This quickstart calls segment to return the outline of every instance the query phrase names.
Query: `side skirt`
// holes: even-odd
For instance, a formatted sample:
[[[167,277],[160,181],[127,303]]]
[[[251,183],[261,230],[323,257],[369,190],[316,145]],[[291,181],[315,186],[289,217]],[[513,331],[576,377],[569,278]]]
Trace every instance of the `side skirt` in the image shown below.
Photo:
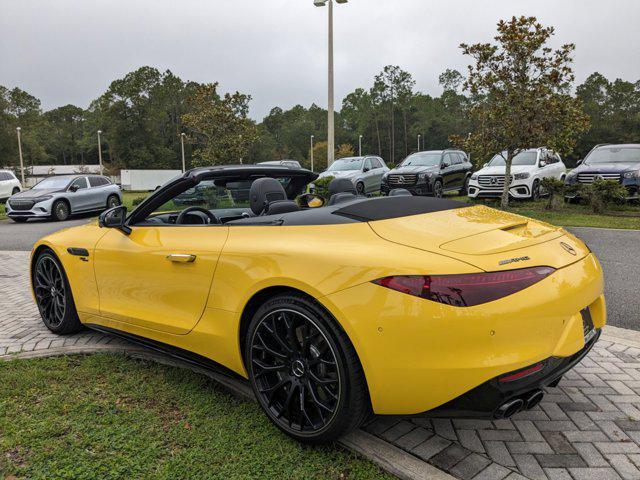
[[[108,327],[89,323],[82,323],[86,327],[99,332],[113,335],[146,347],[150,349],[167,355],[182,361],[217,373],[236,380],[246,380],[244,377],[216,362],[208,358],[180,348],[150,339],[126,332]]]

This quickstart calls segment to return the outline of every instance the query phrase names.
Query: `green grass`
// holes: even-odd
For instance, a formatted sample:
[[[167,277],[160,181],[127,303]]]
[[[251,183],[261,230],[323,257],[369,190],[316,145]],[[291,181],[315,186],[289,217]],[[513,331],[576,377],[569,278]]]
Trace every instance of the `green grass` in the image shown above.
[[[570,203],[565,203],[556,210],[550,211],[545,209],[548,200],[544,198],[538,201],[511,201],[507,211],[547,222],[554,225],[626,229],[640,229],[640,207],[637,203],[612,207],[604,214],[594,214],[589,206]],[[469,203],[476,203],[485,204],[494,208],[499,208],[499,200],[475,200],[466,197],[451,197]]]
[[[220,389],[206,377],[186,370],[128,358],[113,354],[90,355],[13,361],[0,364],[0,478],[64,479],[197,478],[243,479],[248,478],[343,478],[360,479],[391,478],[370,462],[337,446],[315,447],[303,446],[285,436],[272,426],[254,402],[238,400]]]

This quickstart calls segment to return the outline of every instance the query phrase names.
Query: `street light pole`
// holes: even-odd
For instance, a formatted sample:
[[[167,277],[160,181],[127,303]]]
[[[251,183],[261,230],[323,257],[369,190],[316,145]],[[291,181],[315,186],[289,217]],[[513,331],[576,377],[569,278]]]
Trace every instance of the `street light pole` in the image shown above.
[[[19,151],[19,155],[20,165],[21,177],[22,187],[24,188],[26,187],[24,173],[24,166],[22,149],[21,144],[21,127],[16,127],[18,143]]]
[[[182,169],[183,174],[186,170],[185,153],[184,147],[184,143],[185,133],[181,133],[181,149]]]
[[[102,159],[101,140],[101,135],[102,131],[98,129],[97,133],[98,139],[98,149],[99,163],[99,167],[100,175],[104,174],[103,173],[103,163]]]
[[[333,0],[314,0],[314,5],[321,7],[328,4],[328,111],[327,162],[329,167],[334,162],[335,149],[335,138],[334,115],[334,69],[333,46]],[[347,3],[349,0],[334,0],[338,3]]]
[[[421,136],[422,135],[418,134],[418,151],[420,151],[420,142]]]
[[[362,156],[362,141],[363,135],[359,135],[359,156]]]
[[[310,138],[311,149],[310,154],[311,170],[313,173],[314,169],[314,135],[311,135]]]

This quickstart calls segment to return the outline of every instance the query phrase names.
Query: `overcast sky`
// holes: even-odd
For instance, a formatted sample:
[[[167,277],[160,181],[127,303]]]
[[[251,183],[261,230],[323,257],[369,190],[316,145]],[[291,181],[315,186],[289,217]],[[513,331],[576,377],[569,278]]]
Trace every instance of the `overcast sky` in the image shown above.
[[[326,8],[316,8],[310,0],[0,0],[0,85],[22,88],[41,99],[44,110],[71,103],[86,108],[90,101],[105,91],[111,81],[143,65],[171,70],[181,78],[202,82],[219,81],[224,91],[238,90],[252,95],[251,116],[260,120],[275,105],[287,108],[297,104],[326,106]],[[522,14],[537,16],[544,24],[556,26],[555,44],[576,43],[575,67],[578,83],[597,70],[609,78],[640,79],[640,0],[390,0],[352,0],[335,8],[336,102],[339,106],[343,96],[358,87],[370,87],[374,75],[386,64],[396,64],[412,73],[419,91],[439,95],[438,76],[445,68],[465,69],[466,61],[457,47],[462,42],[488,41],[494,36],[496,20]]]

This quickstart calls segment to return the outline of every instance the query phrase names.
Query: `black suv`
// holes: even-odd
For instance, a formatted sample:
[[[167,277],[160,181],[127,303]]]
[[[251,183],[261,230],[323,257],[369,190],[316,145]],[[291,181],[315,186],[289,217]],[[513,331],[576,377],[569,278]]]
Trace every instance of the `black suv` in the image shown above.
[[[589,184],[598,179],[617,181],[626,187],[629,193],[627,200],[640,199],[640,144],[621,144],[619,145],[598,145],[592,149],[583,161],[579,162],[579,166],[570,172],[566,178],[566,184],[570,185],[577,183]]]
[[[382,179],[381,190],[382,194],[386,195],[395,188],[401,188],[409,190],[413,195],[432,195],[440,198],[444,192],[453,191],[458,191],[462,194],[466,193],[468,183],[473,167],[464,151],[456,150],[435,150],[414,153],[410,155],[399,165],[384,175]]]

